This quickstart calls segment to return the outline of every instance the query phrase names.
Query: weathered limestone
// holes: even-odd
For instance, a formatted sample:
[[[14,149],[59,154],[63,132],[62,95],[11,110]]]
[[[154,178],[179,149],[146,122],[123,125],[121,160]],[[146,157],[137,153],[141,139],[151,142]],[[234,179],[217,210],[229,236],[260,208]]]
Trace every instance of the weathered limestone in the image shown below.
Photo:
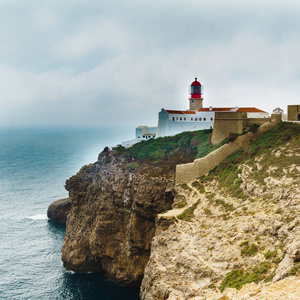
[[[224,145],[213,152],[207,155],[206,157],[194,160],[195,162],[176,166],[176,184],[185,183],[196,179],[206,174],[215,167],[222,162],[225,158],[239,149],[243,147],[247,147],[257,138],[276,126],[281,120],[281,115],[272,115],[272,121],[264,124],[258,128],[257,133],[248,132],[247,134],[240,136],[234,141]]]
[[[62,259],[66,268],[75,272],[98,271],[104,271],[109,278],[117,282],[129,285],[139,285],[142,279],[145,266],[149,258],[152,238],[155,230],[155,218],[157,214],[171,208],[174,197],[172,193],[173,180],[162,177],[149,178],[147,173],[141,174],[127,169],[128,162],[113,155],[115,154],[107,149],[99,156],[98,162],[82,168],[77,175],[70,178],[66,183],[66,187],[72,198],[72,205],[66,226],[66,233],[62,250]]]
[[[62,224],[66,224],[68,214],[69,214],[71,207],[71,198],[65,198],[53,202],[48,208],[47,213],[48,218],[49,218],[54,221]]]

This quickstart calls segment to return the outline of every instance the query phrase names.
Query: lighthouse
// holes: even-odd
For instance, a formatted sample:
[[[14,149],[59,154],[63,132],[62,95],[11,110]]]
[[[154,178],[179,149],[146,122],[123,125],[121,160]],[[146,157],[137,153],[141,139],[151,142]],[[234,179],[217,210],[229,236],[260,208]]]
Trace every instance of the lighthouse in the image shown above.
[[[189,97],[190,105],[190,110],[197,110],[203,107],[203,96],[202,98],[203,91],[203,87],[197,79],[196,77],[195,79],[190,86],[190,99]]]

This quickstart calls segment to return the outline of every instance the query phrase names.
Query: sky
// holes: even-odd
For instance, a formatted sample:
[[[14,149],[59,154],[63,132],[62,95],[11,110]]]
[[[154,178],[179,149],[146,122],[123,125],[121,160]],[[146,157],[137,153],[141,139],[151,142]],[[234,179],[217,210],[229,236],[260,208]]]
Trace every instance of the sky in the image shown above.
[[[183,0],[27,0],[0,0],[0,127],[37,126],[103,126],[118,125],[122,126],[157,125],[158,111],[162,109],[188,109],[188,88],[196,76],[204,87],[204,106],[209,107],[241,106],[256,107],[270,112],[278,106],[286,111],[288,104],[300,104],[300,0],[253,0],[249,1],[231,0],[219,1]]]

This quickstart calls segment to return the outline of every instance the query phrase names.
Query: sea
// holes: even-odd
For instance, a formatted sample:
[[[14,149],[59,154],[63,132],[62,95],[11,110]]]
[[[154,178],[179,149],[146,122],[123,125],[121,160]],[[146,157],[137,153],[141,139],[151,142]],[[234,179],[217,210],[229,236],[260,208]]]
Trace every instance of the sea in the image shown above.
[[[69,196],[64,188],[65,180],[77,173],[82,166],[96,161],[99,153],[107,146],[114,146],[124,140],[133,138],[134,128],[57,128],[0,128],[0,299],[40,299],[71,299],[132,300],[139,299],[139,289],[118,285],[108,279],[101,273],[74,273],[64,269],[61,259],[61,249],[65,233],[65,226],[57,224],[47,218],[47,208],[53,201]]]

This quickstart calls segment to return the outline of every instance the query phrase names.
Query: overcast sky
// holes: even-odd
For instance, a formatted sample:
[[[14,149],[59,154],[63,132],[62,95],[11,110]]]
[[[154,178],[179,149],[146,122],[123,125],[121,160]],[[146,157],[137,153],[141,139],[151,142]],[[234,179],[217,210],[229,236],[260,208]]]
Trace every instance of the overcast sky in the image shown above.
[[[123,125],[157,125],[157,115],[161,108],[172,109],[188,109],[188,88],[196,74],[204,89],[204,106],[254,106],[270,112],[277,107],[286,108],[288,104],[300,104],[300,1],[296,0],[207,1],[194,0],[37,0],[0,0],[0,126],[47,126],[58,125],[97,126],[118,124]]]

